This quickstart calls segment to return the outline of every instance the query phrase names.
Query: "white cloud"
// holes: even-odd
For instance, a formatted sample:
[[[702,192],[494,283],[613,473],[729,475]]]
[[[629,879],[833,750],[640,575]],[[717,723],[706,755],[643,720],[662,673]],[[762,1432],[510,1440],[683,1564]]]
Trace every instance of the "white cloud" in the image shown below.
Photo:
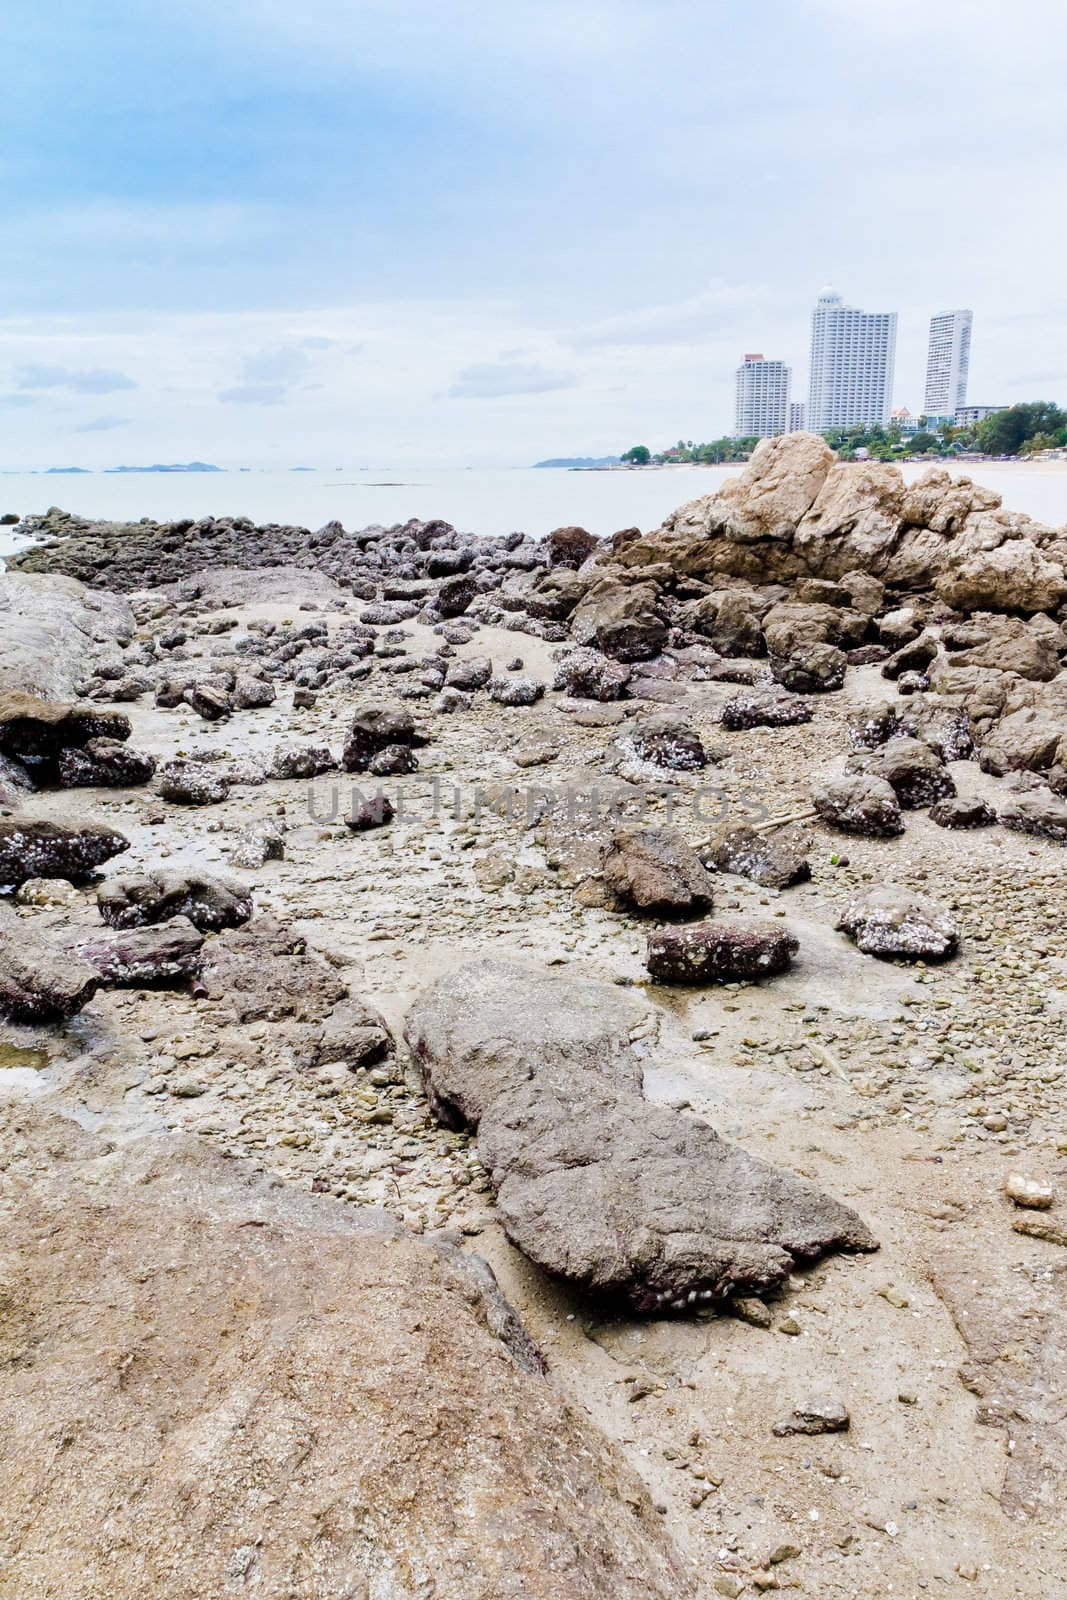
[[[509,396],[542,394],[573,387],[578,381],[576,372],[564,370],[554,370],[535,364],[501,360],[494,363],[475,364],[460,371],[448,391],[450,398],[493,398]]]
[[[24,390],[64,389],[87,395],[98,395],[136,388],[136,383],[124,373],[114,370],[103,369],[75,370],[59,366],[31,364],[16,368],[15,383],[17,388]]]

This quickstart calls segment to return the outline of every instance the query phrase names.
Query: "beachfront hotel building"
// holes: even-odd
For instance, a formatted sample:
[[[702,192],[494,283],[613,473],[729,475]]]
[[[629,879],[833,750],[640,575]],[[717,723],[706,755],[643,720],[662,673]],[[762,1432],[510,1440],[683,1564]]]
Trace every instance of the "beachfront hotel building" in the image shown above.
[[[811,359],[806,421],[807,430],[817,433],[855,427],[885,426],[889,419],[894,372],[897,326],[897,313],[869,313],[845,305],[841,296],[829,287],[821,292],[811,318]]]
[[[783,434],[788,430],[791,369],[785,362],[765,359],[761,353],[745,354],[736,372],[736,395],[734,436],[738,438],[764,438]]]
[[[792,401],[789,405],[788,432],[792,433],[806,430],[806,404],[802,401]]]
[[[924,409],[928,416],[956,416],[965,405],[971,345],[973,314],[971,310],[954,310],[933,316],[930,323]]]

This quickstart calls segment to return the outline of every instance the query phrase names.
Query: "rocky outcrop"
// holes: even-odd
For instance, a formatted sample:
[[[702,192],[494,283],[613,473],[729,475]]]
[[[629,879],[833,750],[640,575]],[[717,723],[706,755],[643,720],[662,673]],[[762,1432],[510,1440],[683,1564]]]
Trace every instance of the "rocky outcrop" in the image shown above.
[[[120,1153],[67,1121],[23,1109],[7,1120],[4,1220],[6,1270],[15,1289],[0,1302],[0,1407],[6,1443],[0,1473],[5,1515],[5,1583],[13,1594],[65,1594],[76,1571],[79,1593],[119,1600],[196,1600],[238,1592],[414,1600],[582,1600],[600,1593],[621,1600],[695,1600],[699,1584],[670,1541],[644,1487],[601,1434],[562,1399],[484,1262],[453,1248],[414,1237],[386,1215],[268,1184],[189,1137],[125,1143]]]
[[[542,1268],[598,1295],[622,1296],[636,1311],[683,1310],[699,1301],[779,1282],[794,1263],[839,1248],[871,1249],[875,1241],[854,1212],[721,1140],[710,1126],[643,1101],[641,1061],[629,1032],[649,1015],[645,1007],[614,987],[491,961],[472,964],[441,979],[417,1001],[406,1022],[406,1038],[424,1073],[434,1108],[443,1121],[476,1129],[479,1154],[490,1176],[502,1221],[512,1242]]]
[[[55,573],[8,572],[0,572],[0,694],[11,692],[31,693],[52,700],[69,700],[96,661],[133,637],[136,624],[128,604],[115,595],[87,588],[78,580]]]

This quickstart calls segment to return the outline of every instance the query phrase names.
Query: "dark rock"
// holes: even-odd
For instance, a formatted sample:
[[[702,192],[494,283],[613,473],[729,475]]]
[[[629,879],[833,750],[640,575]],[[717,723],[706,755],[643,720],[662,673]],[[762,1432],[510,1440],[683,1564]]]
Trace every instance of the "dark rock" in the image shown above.
[[[352,808],[344,817],[345,824],[352,832],[363,832],[387,825],[393,821],[395,814],[394,805],[388,796],[380,791],[371,797],[354,796]]]
[[[721,726],[730,731],[741,731],[763,726],[776,727],[803,724],[812,721],[813,709],[806,701],[776,686],[754,687],[750,693],[734,696],[724,705],[721,716]]]
[[[479,592],[476,579],[470,573],[446,579],[439,588],[436,599],[436,608],[442,617],[455,617],[465,613]]]
[[[292,701],[293,709],[313,709],[317,703],[317,695],[308,688],[298,688],[293,692]]]
[[[807,857],[812,837],[805,831],[790,828],[764,833],[749,825],[728,827],[710,841],[711,858],[718,870],[740,875],[764,887],[779,889],[810,878],[810,864]]]
[[[526,608],[528,615],[536,619],[561,622],[566,620],[584,597],[589,586],[588,581],[566,566],[561,566],[548,573],[527,597]]]
[[[57,765],[57,781],[61,787],[132,787],[149,783],[157,770],[155,758],[110,738],[93,738],[82,748],[62,750]]]
[[[17,886],[30,878],[57,878],[74,880],[84,877],[106,861],[129,848],[129,841],[118,831],[99,823],[64,824],[26,816],[20,813],[10,817],[0,816],[0,886]]]
[[[402,745],[412,747],[424,745],[427,739],[417,733],[413,715],[406,707],[374,704],[357,711],[344,746],[343,763],[345,771],[367,771],[373,756],[391,746]]]
[[[161,797],[171,803],[196,806],[219,803],[228,799],[230,783],[223,773],[215,771],[207,763],[179,758],[166,764],[159,770],[157,787]]]
[[[673,771],[693,771],[703,769],[707,763],[707,755],[700,736],[683,717],[672,713],[662,713],[634,719],[622,739],[639,759]]]
[[[179,868],[161,868],[149,873],[124,874],[108,880],[97,891],[97,904],[103,921],[115,929],[130,929],[163,923],[173,918],[188,919],[198,930],[214,932],[239,926],[250,919],[253,908],[252,895],[241,882],[205,873],[197,873]]]
[[[904,833],[904,823],[899,802],[891,785],[881,777],[856,775],[827,780],[813,790],[813,804],[820,818],[829,825],[844,832],[872,838],[892,838]]]
[[[799,947],[797,939],[780,925],[768,923],[733,923],[709,921],[678,928],[662,928],[650,934],[645,964],[656,981],[667,983],[698,984],[752,982],[787,971]]]
[[[276,690],[273,683],[266,679],[256,677],[248,673],[236,673],[233,694],[233,707],[238,710],[246,710],[264,708],[273,704],[276,699]]]
[[[950,912],[937,902],[901,889],[883,886],[856,896],[849,901],[836,924],[837,928],[851,936],[862,952],[887,959],[941,961],[955,954],[959,941],[959,933]]]
[[[896,737],[869,753],[856,753],[848,758],[845,772],[884,779],[892,788],[901,807],[905,809],[918,809],[956,793],[954,781],[935,752],[923,741],[907,737]]]
[[[641,912],[695,914],[710,908],[712,896],[711,879],[697,855],[681,834],[670,828],[621,828],[616,831],[607,847],[602,864],[602,876],[609,889],[622,904]]]
[[[548,535],[547,553],[550,566],[577,569],[600,548],[600,541],[585,529],[577,526],[565,526],[554,530]]]
[[[493,671],[492,661],[486,657],[453,660],[448,666],[445,678],[446,685],[466,691],[472,691],[484,688],[489,684]]]
[[[424,1073],[434,1113],[450,1126],[468,1126],[477,1132],[478,1151],[496,1194],[498,1212],[510,1240],[543,1269],[597,1295],[622,1298],[638,1313],[692,1309],[699,1302],[772,1287],[795,1265],[836,1248],[872,1249],[875,1241],[857,1215],[811,1187],[723,1142],[709,1125],[643,1100],[641,1059],[630,1042],[630,1030],[650,1017],[647,1009],[615,987],[547,974],[502,962],[481,960],[444,977],[420,998],[406,1020],[405,1036]]]
[[[650,659],[661,652],[667,640],[668,631],[656,585],[649,583],[625,584],[606,576],[598,580],[590,588],[572,616],[572,631],[576,642],[582,645],[595,645],[603,654],[617,661],[632,662]]]
[[[54,947],[25,921],[0,909],[0,1018],[16,1024],[43,1024],[64,1021],[79,1011],[91,1000],[99,985],[98,975],[91,966]]]
[[[395,1042],[388,1026],[378,1012],[360,1000],[348,999],[338,1003],[326,1018],[319,1041],[317,1056],[319,1063],[326,1064],[343,1061],[353,1070],[372,1066],[395,1053]]]
[[[24,693],[10,691],[0,695],[0,753],[31,765],[55,762],[64,749],[84,747],[91,739],[103,738],[121,742],[129,738],[131,730],[129,719],[122,713],[99,710],[76,704],[47,702]]]
[[[889,680],[897,680],[909,673],[924,673],[933,662],[938,654],[938,641],[932,634],[925,632],[901,647],[885,661],[882,667],[882,676]]]
[[[980,799],[955,796],[943,799],[932,805],[929,811],[930,820],[942,827],[950,829],[975,829],[994,825],[998,819],[995,809]]]
[[[203,936],[186,916],[176,916],[156,926],[132,928],[110,935],[99,933],[79,936],[69,941],[67,946],[78,960],[92,968],[103,984],[141,988],[182,982],[195,974],[199,967]]]
[[[239,1022],[286,1019],[321,1023],[338,1003],[346,999],[347,989],[332,967],[320,957],[307,951],[305,939],[268,916],[261,916],[224,938],[211,941],[205,950],[199,980],[205,996],[217,1003],[220,1014]]]
[[[234,706],[234,702],[229,692],[215,686],[204,684],[194,684],[183,691],[182,700],[204,720],[218,720],[230,714]]]
[[[418,770],[418,758],[409,744],[393,744],[385,747],[375,753],[368,762],[367,771],[376,776],[385,776],[409,774]]]

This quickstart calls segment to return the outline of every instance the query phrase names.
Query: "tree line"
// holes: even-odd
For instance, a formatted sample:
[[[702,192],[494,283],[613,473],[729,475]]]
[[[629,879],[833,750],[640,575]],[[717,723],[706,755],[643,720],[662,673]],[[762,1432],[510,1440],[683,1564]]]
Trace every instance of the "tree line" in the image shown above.
[[[992,456],[1029,456],[1046,449],[1067,448],[1067,411],[1048,401],[1022,403],[993,414],[974,425],[959,427],[949,421],[927,430],[924,417],[919,417],[920,430],[909,435],[896,426],[831,430],[822,435],[842,460],[855,460],[861,450],[871,459],[887,461],[915,455],[949,457],[975,451]],[[759,439],[726,437],[703,443],[679,440],[676,445],[655,454],[645,445],[634,445],[620,457],[623,462],[634,465],[662,465],[675,463],[716,464],[747,460]]]

